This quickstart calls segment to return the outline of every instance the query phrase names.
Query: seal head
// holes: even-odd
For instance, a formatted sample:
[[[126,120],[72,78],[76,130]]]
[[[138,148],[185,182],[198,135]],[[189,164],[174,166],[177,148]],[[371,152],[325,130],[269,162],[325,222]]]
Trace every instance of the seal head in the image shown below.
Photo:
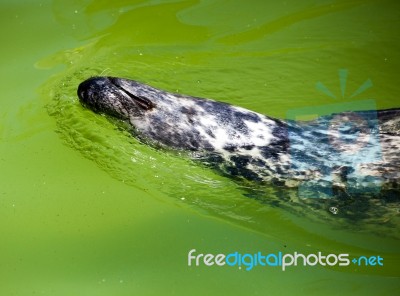
[[[136,133],[141,139],[157,143],[163,146],[181,150],[200,151],[214,151],[218,150],[225,151],[245,147],[263,146],[277,144],[282,140],[279,136],[279,121],[267,117],[248,110],[221,102],[169,93],[132,80],[110,77],[93,77],[81,83],[78,88],[78,95],[83,105],[96,112],[105,114],[129,121],[134,128]]]
[[[152,109],[154,105],[148,97],[144,96],[137,92],[138,88],[137,82],[122,80],[117,78],[103,77],[93,77],[81,83],[78,88],[78,95],[83,105],[96,112],[101,113],[108,114],[121,119],[128,119],[132,116],[142,116],[147,111]]]

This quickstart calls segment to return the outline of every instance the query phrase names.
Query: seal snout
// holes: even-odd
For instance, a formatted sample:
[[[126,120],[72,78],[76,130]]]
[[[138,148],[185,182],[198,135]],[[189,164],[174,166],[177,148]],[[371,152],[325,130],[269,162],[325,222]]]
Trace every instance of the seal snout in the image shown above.
[[[96,93],[101,92],[102,88],[108,83],[109,83],[109,79],[106,77],[92,77],[88,79],[79,84],[77,92],[79,98],[82,103],[86,103],[86,104],[90,103],[91,99]]]
[[[113,86],[108,77],[92,77],[79,84],[77,91],[78,96],[82,105],[87,108],[99,113],[111,114],[115,113],[113,106],[112,95],[114,91]]]

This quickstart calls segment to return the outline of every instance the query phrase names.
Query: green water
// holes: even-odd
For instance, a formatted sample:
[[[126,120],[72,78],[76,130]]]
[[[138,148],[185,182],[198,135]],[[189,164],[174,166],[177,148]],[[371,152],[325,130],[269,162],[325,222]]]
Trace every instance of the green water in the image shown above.
[[[246,188],[190,161],[184,156],[157,150],[142,144],[128,135],[120,125],[82,108],[77,100],[76,89],[79,82],[92,75],[111,75],[132,78],[167,90],[224,101],[276,117],[284,118],[287,114],[305,107],[335,104],[362,106],[365,99],[372,99],[379,109],[399,107],[400,27],[400,5],[395,1],[238,1],[69,1],[1,2],[2,45],[0,50],[2,90],[0,116],[0,160],[2,177],[0,183],[0,295],[338,295],[395,295],[400,287],[400,265],[399,216],[392,217],[394,227],[385,227],[386,221],[365,227],[334,223],[332,215],[322,220],[307,212],[293,214],[280,207],[273,207],[245,196]],[[258,252],[348,253],[354,256],[381,255],[385,266],[361,267],[353,265],[346,267],[293,267],[284,272],[277,267],[256,267],[250,271],[233,267],[187,267],[187,253],[194,248],[203,253]],[[321,91],[321,83],[331,92]]]

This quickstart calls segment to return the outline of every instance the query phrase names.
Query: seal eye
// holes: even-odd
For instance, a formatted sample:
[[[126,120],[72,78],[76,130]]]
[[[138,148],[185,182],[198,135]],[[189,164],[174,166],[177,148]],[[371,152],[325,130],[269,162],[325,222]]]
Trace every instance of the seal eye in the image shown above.
[[[152,101],[145,97],[136,95],[131,93],[130,91],[119,84],[116,80],[112,78],[110,79],[113,85],[120,91],[126,95],[134,101],[138,106],[147,111],[152,109],[156,106],[155,105]]]
[[[124,92],[132,99],[142,108],[147,111],[150,110],[156,106],[148,99],[144,97],[136,96],[126,91]]]

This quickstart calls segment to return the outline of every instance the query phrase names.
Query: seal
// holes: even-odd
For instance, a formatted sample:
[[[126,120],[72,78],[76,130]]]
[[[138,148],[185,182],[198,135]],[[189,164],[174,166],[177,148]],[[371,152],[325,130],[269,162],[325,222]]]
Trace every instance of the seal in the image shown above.
[[[105,114],[129,122],[134,135],[146,143],[176,150],[185,150],[195,159],[206,163],[224,174],[238,179],[289,187],[306,186],[314,197],[330,197],[339,191],[347,195],[366,194],[381,194],[385,192],[386,199],[399,199],[400,163],[400,109],[360,111],[351,111],[319,117],[315,120],[304,122],[276,119],[236,106],[212,100],[170,93],[133,80],[113,77],[92,77],[81,83],[78,88],[78,96],[82,104],[95,112]]]

